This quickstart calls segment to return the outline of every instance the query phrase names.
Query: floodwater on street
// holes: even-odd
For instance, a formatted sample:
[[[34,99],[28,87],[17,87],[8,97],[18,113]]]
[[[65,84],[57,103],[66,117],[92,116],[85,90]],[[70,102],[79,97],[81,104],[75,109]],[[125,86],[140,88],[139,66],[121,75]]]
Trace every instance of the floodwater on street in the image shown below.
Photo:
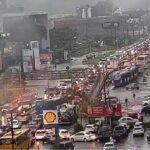
[[[116,146],[117,146],[117,150],[150,150],[150,142],[148,142],[146,138],[146,134],[145,132],[145,137],[139,137],[133,138],[132,132],[131,132],[128,137],[128,138],[121,142],[122,143],[117,143]],[[75,147],[74,146],[75,150],[103,150],[103,146],[105,146],[101,143],[97,142],[76,142],[74,143]],[[40,150],[46,150],[51,149],[51,146],[49,145],[45,145],[47,144],[43,145],[41,144]]]

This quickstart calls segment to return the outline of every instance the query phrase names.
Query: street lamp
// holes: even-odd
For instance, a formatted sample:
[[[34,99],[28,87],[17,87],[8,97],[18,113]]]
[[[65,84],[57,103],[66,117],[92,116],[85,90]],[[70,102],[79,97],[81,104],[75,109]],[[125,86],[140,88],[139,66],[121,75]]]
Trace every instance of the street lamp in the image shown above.
[[[5,39],[11,35],[10,33],[1,33],[0,36],[0,42],[2,46],[1,49],[2,47],[2,71],[4,68],[4,51]]]
[[[3,33],[2,32],[1,37],[8,37],[12,34],[8,33]]]

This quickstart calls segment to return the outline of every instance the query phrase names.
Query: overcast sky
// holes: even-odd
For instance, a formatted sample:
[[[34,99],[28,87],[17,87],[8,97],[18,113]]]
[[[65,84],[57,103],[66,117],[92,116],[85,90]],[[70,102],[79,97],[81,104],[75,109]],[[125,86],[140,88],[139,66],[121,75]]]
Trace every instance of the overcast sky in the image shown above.
[[[99,1],[102,1],[100,0],[7,0],[12,3],[11,4],[15,1],[19,3],[23,3],[26,11],[48,11],[52,14],[65,13],[71,13],[75,12],[75,8],[82,5],[88,4],[93,5]],[[115,4],[123,9],[138,8],[144,8],[146,9],[150,7],[150,0],[112,0]]]

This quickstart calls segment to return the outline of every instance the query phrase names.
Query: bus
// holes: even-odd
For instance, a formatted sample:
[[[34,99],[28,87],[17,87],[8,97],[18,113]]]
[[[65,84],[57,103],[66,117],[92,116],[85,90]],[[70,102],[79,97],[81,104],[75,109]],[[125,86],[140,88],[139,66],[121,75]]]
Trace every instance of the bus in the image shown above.
[[[149,64],[148,63],[150,56],[148,55],[140,55],[139,57],[138,55],[136,62],[137,60],[137,64],[140,68],[142,72],[142,69],[144,69],[148,68]]]
[[[28,135],[29,129],[25,128],[26,129],[18,129],[14,130],[14,149],[23,150],[28,150],[30,146],[30,139]],[[0,139],[0,150],[12,150],[12,136],[11,131],[3,135]]]
[[[115,88],[119,87],[123,87],[130,83],[135,82],[137,80],[138,72],[138,67],[136,66],[131,66],[130,68],[126,67],[128,68],[122,69],[119,71],[114,72],[111,77],[113,87]]]

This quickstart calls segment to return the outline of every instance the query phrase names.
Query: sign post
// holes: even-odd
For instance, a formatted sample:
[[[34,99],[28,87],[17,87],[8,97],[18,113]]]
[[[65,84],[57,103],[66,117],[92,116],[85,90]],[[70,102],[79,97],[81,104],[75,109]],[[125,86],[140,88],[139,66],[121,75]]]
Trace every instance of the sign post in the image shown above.
[[[46,125],[54,125],[55,127],[56,142],[56,146],[60,145],[59,144],[59,133],[58,122],[59,124],[58,114],[57,110],[44,110],[43,113],[43,124]]]

